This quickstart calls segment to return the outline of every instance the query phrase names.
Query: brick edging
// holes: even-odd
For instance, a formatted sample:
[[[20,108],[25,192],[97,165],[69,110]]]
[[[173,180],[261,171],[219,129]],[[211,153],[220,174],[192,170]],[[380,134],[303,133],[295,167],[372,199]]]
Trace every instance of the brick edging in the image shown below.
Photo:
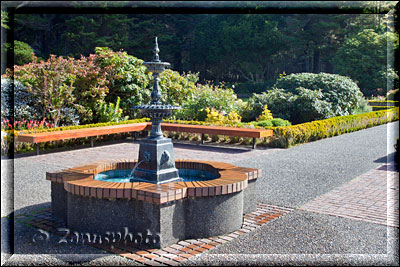
[[[140,182],[120,182],[116,183],[94,180],[94,177],[101,172],[118,169],[132,169],[137,161],[124,160],[116,160],[104,161],[80,166],[56,172],[46,172],[46,180],[58,183],[63,183],[66,191],[72,194],[80,196],[111,199],[135,199],[144,201],[155,204],[161,204],[190,197],[205,197],[230,194],[244,190],[247,186],[248,182],[261,177],[261,171],[257,169],[239,167],[228,163],[211,161],[189,160],[176,160],[176,168],[184,168],[206,170],[217,174],[221,177],[209,181],[189,182],[177,182],[167,183],[159,185],[150,183]]]

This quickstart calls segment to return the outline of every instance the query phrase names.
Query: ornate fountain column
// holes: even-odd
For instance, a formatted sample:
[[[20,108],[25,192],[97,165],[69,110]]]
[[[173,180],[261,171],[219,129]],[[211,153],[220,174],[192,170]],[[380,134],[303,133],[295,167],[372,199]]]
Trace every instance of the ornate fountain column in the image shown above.
[[[161,62],[158,55],[159,50],[156,36],[155,40],[154,55],[153,61],[143,63],[149,71],[153,73],[153,89],[151,95],[152,99],[149,105],[141,105],[133,107],[135,109],[139,109],[143,116],[151,118],[152,125],[152,129],[149,137],[141,141],[139,149],[139,161],[140,163],[134,173],[135,180],[160,184],[167,182],[175,181],[179,179],[178,171],[175,167],[175,163],[172,139],[164,137],[161,128],[162,119],[172,115],[172,110],[181,108],[178,106],[167,105],[161,103],[161,94],[159,90],[159,76],[166,68],[171,65],[167,62]]]

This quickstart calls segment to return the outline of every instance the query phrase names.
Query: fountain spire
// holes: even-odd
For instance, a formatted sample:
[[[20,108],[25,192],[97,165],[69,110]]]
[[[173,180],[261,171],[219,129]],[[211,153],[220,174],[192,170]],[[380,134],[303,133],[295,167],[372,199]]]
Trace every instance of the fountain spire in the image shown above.
[[[157,37],[155,37],[155,46],[153,50],[154,54],[154,59],[152,59],[156,62],[160,62],[158,53],[160,52],[159,48],[158,47]]]

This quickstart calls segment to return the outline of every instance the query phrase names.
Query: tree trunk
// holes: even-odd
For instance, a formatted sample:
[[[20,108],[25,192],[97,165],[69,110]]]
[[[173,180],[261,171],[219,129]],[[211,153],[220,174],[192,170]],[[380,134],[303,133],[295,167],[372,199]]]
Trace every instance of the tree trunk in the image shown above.
[[[313,71],[311,72],[315,73],[319,73],[320,71],[320,51],[318,49],[314,49],[313,58]]]

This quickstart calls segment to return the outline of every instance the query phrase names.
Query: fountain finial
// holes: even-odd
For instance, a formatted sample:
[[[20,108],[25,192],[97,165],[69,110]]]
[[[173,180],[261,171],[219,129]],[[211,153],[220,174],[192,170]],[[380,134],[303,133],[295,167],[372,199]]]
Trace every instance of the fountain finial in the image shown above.
[[[154,54],[154,60],[155,62],[159,62],[160,60],[159,61],[159,56],[158,54],[160,51],[158,47],[157,37],[155,37],[155,46],[153,50]]]

